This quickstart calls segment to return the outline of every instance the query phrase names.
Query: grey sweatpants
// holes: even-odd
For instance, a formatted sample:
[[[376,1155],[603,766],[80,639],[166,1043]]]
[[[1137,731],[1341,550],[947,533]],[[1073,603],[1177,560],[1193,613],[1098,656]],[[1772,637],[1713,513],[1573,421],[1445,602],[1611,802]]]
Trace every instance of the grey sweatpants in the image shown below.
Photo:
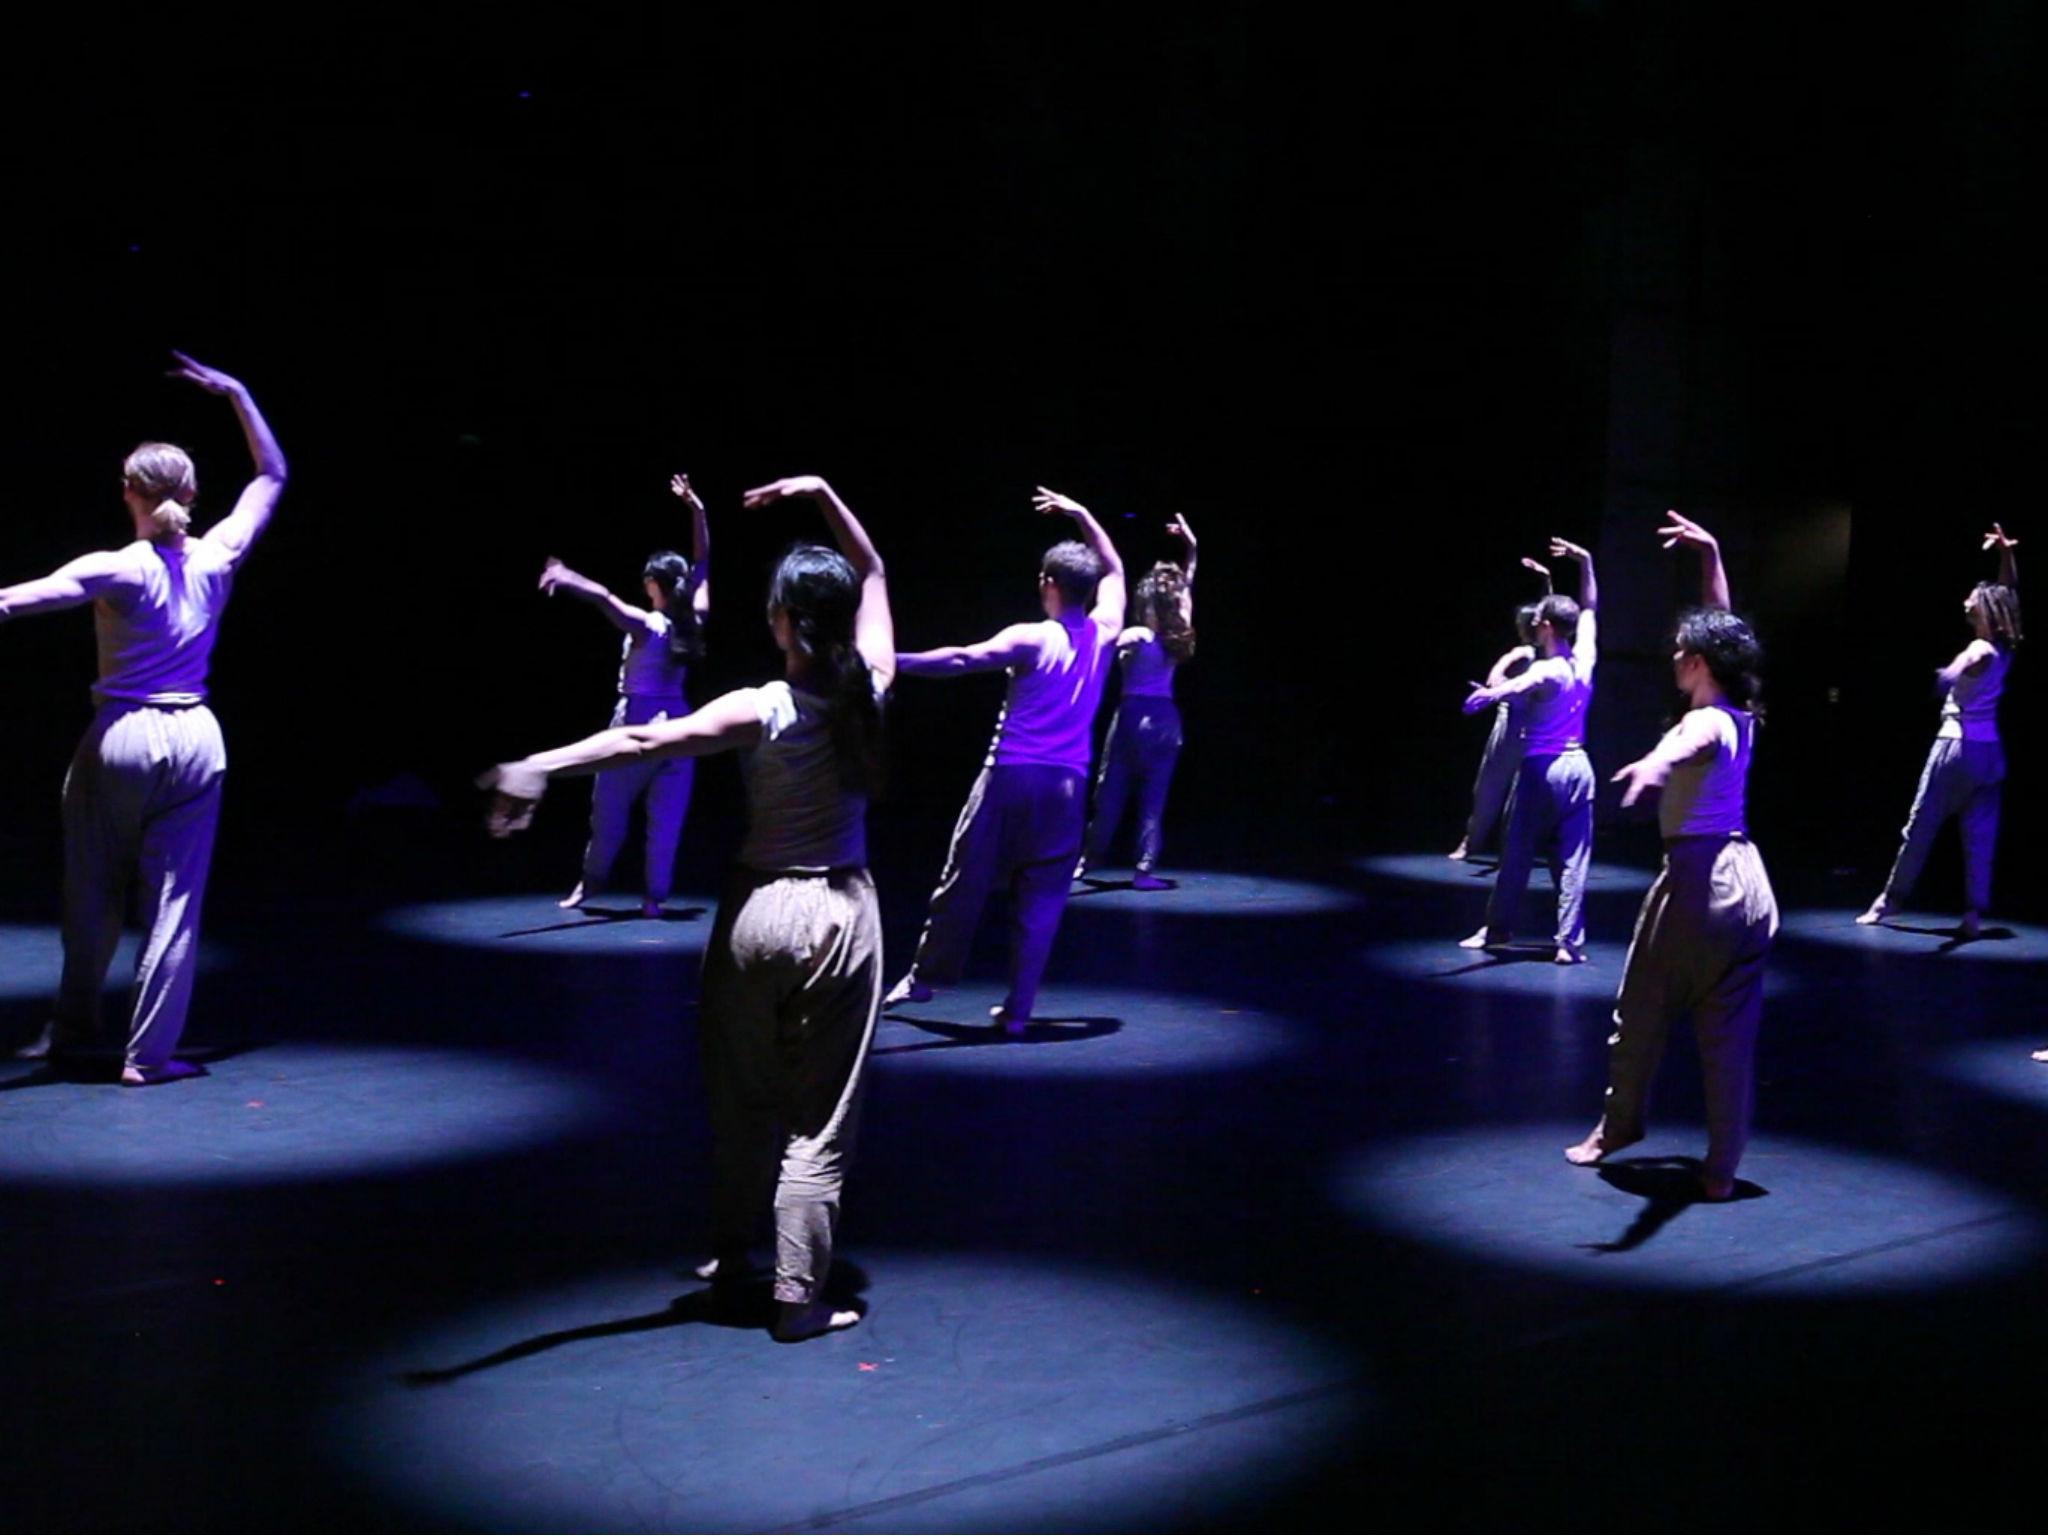
[[[2006,765],[2001,743],[1936,738],[1926,759],[1895,863],[1885,885],[1887,903],[1902,901],[1912,891],[1943,824],[1953,815],[1959,818],[1966,886],[1966,910],[1982,912],[1990,906],[1993,861]]]
[[[1486,929],[1497,938],[1511,937],[1537,849],[1548,838],[1555,838],[1549,862],[1559,892],[1555,941],[1559,947],[1582,951],[1585,941],[1585,888],[1591,864],[1594,782],[1588,758],[1582,749],[1574,748],[1556,755],[1524,758],[1518,768],[1502,852],[1486,914]]]
[[[64,784],[62,814],[65,838],[64,961],[53,1023],[53,1041],[76,1049],[92,1043],[99,1031],[103,984],[124,925],[131,882],[139,877],[144,937],[135,975],[126,1062],[149,1070],[171,1059],[186,1023],[197,959],[199,921],[215,838],[226,758],[218,721],[205,705],[177,709],[110,702],[101,706],[74,755]]]
[[[713,1252],[736,1273],[772,1197],[776,1235],[775,1298],[799,1304],[816,1300],[829,1272],[844,1176],[855,1134],[860,1088],[882,991],[882,944],[875,888],[865,869],[818,874],[770,874],[740,870],[722,900],[706,954],[702,1000],[702,1050],[714,1145]]]
[[[1085,775],[1077,770],[1045,765],[1002,765],[984,768],[973,784],[958,821],[911,970],[919,979],[939,985],[958,981],[985,901],[998,880],[1007,884],[1012,898],[1009,987],[1004,1007],[1013,1019],[1028,1019],[1067,899],[1084,832]]]
[[[591,832],[581,868],[585,894],[594,896],[605,888],[628,833],[633,804],[645,797],[645,896],[655,902],[665,901],[671,893],[676,856],[692,790],[695,759],[685,757],[664,760],[638,761],[598,773],[593,789]],[[621,699],[612,719],[611,726],[642,725],[687,714],[688,706],[666,701]]]
[[[1487,740],[1473,786],[1473,802],[1463,841],[1468,852],[1477,854],[1491,836],[1509,802],[1523,755],[1523,744],[1519,731],[1512,730],[1508,705],[1496,705],[1494,722]]]
[[[1605,1120],[1620,1138],[1642,1134],[1649,1089],[1675,1015],[1690,1012],[1701,1060],[1709,1135],[1706,1172],[1716,1178],[1732,1178],[1746,1145],[1751,1117],[1755,1048],[1761,1016],[1763,968],[1779,920],[1775,899],[1759,851],[1744,838],[1692,837],[1667,842],[1664,866],[1646,897],[1635,928],[1615,1009]]]
[[[1138,812],[1136,870],[1149,873],[1157,863],[1161,847],[1163,814],[1182,742],[1182,723],[1177,704],[1169,697],[1127,696],[1119,705],[1111,730],[1098,780],[1093,818],[1087,827],[1087,858],[1092,866],[1104,861],[1134,789]]]

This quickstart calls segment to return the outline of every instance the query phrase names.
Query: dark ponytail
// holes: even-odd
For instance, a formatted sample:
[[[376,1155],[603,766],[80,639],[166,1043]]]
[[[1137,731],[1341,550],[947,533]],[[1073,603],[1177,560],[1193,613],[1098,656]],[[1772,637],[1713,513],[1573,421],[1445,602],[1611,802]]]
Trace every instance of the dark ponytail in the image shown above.
[[[690,664],[702,659],[706,650],[703,624],[695,609],[693,600],[696,588],[691,564],[676,552],[664,550],[651,555],[643,568],[643,579],[654,581],[666,598],[665,612],[669,620],[668,642],[671,660],[679,664]]]
[[[785,614],[796,649],[809,658],[817,692],[828,700],[830,735],[842,787],[872,797],[881,793],[884,775],[882,711],[867,662],[854,644],[854,624],[859,608],[861,583],[851,564],[838,551],[802,543],[788,550],[770,581],[769,608]]]

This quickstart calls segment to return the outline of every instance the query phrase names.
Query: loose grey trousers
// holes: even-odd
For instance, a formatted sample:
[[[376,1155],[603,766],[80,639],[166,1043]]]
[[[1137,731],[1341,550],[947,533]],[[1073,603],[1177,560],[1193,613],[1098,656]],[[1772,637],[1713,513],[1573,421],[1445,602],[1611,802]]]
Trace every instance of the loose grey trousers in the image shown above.
[[[62,814],[65,838],[64,961],[53,1023],[53,1040],[73,1048],[89,1045],[98,1035],[103,985],[123,928],[131,882],[139,879],[144,937],[135,972],[126,1062],[145,1069],[160,1068],[172,1057],[186,1023],[197,960],[198,928],[217,826],[226,757],[218,721],[204,705],[176,709],[111,702],[100,708],[72,760],[63,789]]]
[[[1486,928],[1494,937],[1512,936],[1536,850],[1549,837],[1555,837],[1549,863],[1559,892],[1555,942],[1559,947],[1582,951],[1585,941],[1585,889],[1591,862],[1594,782],[1588,758],[1582,749],[1574,748],[1553,756],[1525,757],[1518,767],[1501,858],[1487,910]]]
[[[959,980],[985,901],[998,879],[1008,885],[1012,901],[1009,988],[1004,1007],[1013,1019],[1028,1019],[1071,887],[1074,868],[1082,848],[1086,776],[1077,770],[1045,765],[1001,765],[984,768],[973,784],[955,829],[947,859],[911,969],[920,980],[947,985]]]
[[[628,835],[633,804],[645,797],[645,896],[659,903],[671,895],[675,860],[693,786],[694,758],[635,762],[597,774],[593,789],[591,832],[581,868],[585,895],[595,895],[604,889]],[[646,724],[661,718],[679,718],[688,709],[663,700],[644,708],[649,701],[621,699],[611,721],[612,727]]]
[[[1091,866],[1104,862],[1134,788],[1138,813],[1136,870],[1149,873],[1156,865],[1160,851],[1164,809],[1182,743],[1182,723],[1177,705],[1169,698],[1140,696],[1123,699],[1114,719],[1097,784],[1094,814],[1087,831],[1087,857]]]
[[[776,1299],[801,1304],[816,1300],[829,1272],[844,1176],[855,1136],[860,1089],[882,991],[882,943],[875,889],[865,869],[813,875],[765,873],[738,871],[722,900],[706,955],[702,1008],[702,1050],[714,1143],[713,1252],[736,1273],[772,1197],[776,1235]]]
[[[1504,704],[1496,706],[1494,722],[1488,737],[1473,787],[1473,803],[1464,838],[1467,852],[1477,854],[1489,839],[1508,804],[1523,756],[1523,744],[1519,735],[1511,732],[1509,708]]]
[[[1746,1144],[1751,1120],[1755,1048],[1761,1016],[1764,963],[1779,923],[1775,899],[1759,851],[1744,838],[1692,837],[1667,842],[1665,862],[1639,913],[1614,1012],[1605,1120],[1622,1138],[1643,1133],[1649,1089],[1675,1015],[1690,1012],[1699,1049],[1709,1133],[1706,1172],[1716,1178],[1733,1178]]]
[[[1966,889],[1966,911],[1983,912],[1990,904],[1993,861],[2006,765],[2001,743],[1936,738],[1926,760],[1898,854],[1884,891],[1887,903],[1901,901],[1912,891],[1944,822],[1956,815],[1962,842]]]

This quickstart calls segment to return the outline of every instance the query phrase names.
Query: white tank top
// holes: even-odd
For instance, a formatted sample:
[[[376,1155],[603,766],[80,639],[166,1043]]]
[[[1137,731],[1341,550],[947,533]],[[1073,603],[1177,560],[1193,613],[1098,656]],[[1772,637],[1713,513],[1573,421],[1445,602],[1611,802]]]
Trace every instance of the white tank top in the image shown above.
[[[1592,694],[1592,666],[1575,655],[1551,657],[1534,663],[1531,670],[1542,670],[1549,681],[1544,686],[1526,693],[1525,750],[1529,757],[1551,756],[1584,746],[1584,722]]]
[[[232,586],[234,559],[228,550],[203,538],[188,538],[174,548],[141,539],[114,553],[123,576],[93,602],[100,677],[92,692],[97,700],[179,707],[205,702],[210,658]]]
[[[1714,750],[1674,767],[1659,802],[1660,831],[1665,838],[1746,834],[1746,782],[1754,742],[1755,720],[1751,714],[1721,703],[1689,712],[1687,720],[1702,714],[1709,715],[1714,737]]]
[[[1999,740],[1997,709],[2005,677],[2011,663],[2011,652],[1994,647],[1992,658],[1975,674],[1965,672],[1950,689],[1944,700],[1938,738],[1995,742]]]

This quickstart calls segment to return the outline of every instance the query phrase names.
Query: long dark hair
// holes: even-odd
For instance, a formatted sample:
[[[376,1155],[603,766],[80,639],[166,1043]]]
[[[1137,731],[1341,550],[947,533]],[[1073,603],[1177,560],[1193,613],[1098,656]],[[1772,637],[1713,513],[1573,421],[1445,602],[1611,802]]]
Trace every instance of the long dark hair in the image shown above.
[[[670,622],[668,638],[671,659],[679,663],[691,663],[702,659],[706,650],[703,622],[696,612],[693,600],[696,586],[690,562],[674,551],[660,550],[649,556],[642,573],[643,580],[653,580],[665,596],[665,611]]]
[[[1146,620],[1169,657],[1177,663],[1191,659],[1196,647],[1195,630],[1183,610],[1183,597],[1187,590],[1187,579],[1183,568],[1174,562],[1156,562],[1140,580],[1135,591],[1137,614]]]
[[[1750,625],[1727,609],[1693,608],[1680,615],[1675,636],[1676,649],[1700,657],[1732,707],[1760,715],[1762,647]]]
[[[873,797],[883,786],[883,718],[868,665],[854,644],[854,626],[861,599],[861,582],[850,562],[837,551],[813,544],[796,544],[784,554],[771,579],[768,600],[770,615],[780,609],[790,625],[793,644],[809,659],[816,688],[830,703],[829,730],[843,788]]]

